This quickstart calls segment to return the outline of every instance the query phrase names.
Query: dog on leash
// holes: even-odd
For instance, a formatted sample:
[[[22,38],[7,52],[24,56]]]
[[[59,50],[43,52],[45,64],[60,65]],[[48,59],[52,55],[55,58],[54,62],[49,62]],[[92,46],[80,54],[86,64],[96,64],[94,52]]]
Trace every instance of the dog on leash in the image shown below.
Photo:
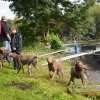
[[[23,74],[24,72],[23,65],[27,65],[26,64],[28,65],[28,70],[29,76],[32,76],[32,67],[33,65],[35,69],[39,72],[39,70],[37,66],[38,57],[36,56],[31,55],[33,56],[28,56],[22,55],[24,56],[20,55],[19,55],[15,53],[11,53],[8,55],[14,59],[16,59],[16,60],[20,66],[20,68],[19,68],[17,73],[21,72],[20,71],[21,68],[23,70]]]
[[[6,60],[10,65],[11,60],[9,56],[8,58],[8,55],[9,53],[7,48],[5,47],[1,47],[0,50],[0,59],[3,63],[3,60],[6,56]]]
[[[75,67],[74,65],[71,69],[71,77],[68,84],[67,85],[69,86],[72,80],[73,84],[75,84],[75,77],[77,79],[81,79],[83,87],[85,84],[85,78],[86,80],[88,76],[87,71],[88,70],[89,70],[86,65],[84,65],[81,61],[75,60]]]
[[[58,74],[63,80],[63,73],[61,65],[58,61],[53,58],[54,57],[49,56],[47,59],[48,67],[49,71],[49,75],[51,78],[51,80],[54,80],[55,75]],[[51,74],[53,71],[53,75]]]

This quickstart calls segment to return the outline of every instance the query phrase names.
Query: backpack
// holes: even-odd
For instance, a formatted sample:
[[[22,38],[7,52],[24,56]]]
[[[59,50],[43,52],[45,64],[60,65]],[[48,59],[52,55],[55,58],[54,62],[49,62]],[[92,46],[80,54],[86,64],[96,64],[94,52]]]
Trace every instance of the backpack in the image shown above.
[[[0,36],[1,34],[1,20],[0,22]]]

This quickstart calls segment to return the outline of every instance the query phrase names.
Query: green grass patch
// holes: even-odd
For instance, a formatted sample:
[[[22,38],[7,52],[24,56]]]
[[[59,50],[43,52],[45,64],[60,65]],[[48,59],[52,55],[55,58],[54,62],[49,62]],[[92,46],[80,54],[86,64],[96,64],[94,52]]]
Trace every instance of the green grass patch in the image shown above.
[[[17,74],[17,71],[13,69],[13,65],[9,66],[8,65],[5,61],[4,66],[2,70],[0,70],[0,100],[13,100],[11,99],[16,100],[84,100],[84,99],[86,100],[86,98],[82,96],[76,94],[70,95],[67,93],[67,89],[66,85],[69,79],[69,72],[67,72],[71,70],[68,69],[70,69],[67,63],[65,62],[63,62],[64,67],[65,68],[63,69],[68,71],[66,72],[64,71],[64,79],[62,82],[57,75],[54,81],[50,81],[50,78],[49,78],[47,66],[39,66],[40,69],[43,76],[40,76],[38,72],[37,73],[33,67],[33,76],[32,78],[28,77],[27,70],[27,66],[24,66],[25,70],[25,74],[21,73],[23,72],[21,70],[20,73]],[[15,85],[12,86],[8,84],[11,84],[13,82],[23,83],[31,86],[31,88],[23,89],[22,89],[19,87]]]
[[[81,89],[79,90],[84,89],[81,86],[81,82],[80,80],[76,80],[76,85],[72,87],[69,87],[66,86],[69,80],[70,76],[70,70],[71,66],[69,65],[69,61],[66,61],[62,62],[61,61],[64,72],[64,78],[63,82],[58,76],[56,76],[54,81],[50,81],[50,78],[48,74],[48,69],[46,64],[46,66],[42,66],[42,64],[46,62],[46,57],[39,59],[39,63],[38,66],[41,72],[42,76],[40,76],[40,75],[34,68],[34,66],[32,70],[33,76],[34,77],[28,77],[28,72],[27,74],[28,68],[27,70],[27,65],[24,66],[25,72],[25,74],[22,73],[22,69],[18,74],[16,69],[15,71],[12,64],[9,66],[7,62],[4,62],[4,65],[2,70],[0,70],[0,100],[92,100],[92,98],[90,97],[86,97],[81,95],[76,92],[76,90]],[[27,48],[27,50],[26,48],[22,54],[32,54],[32,52],[33,50],[35,54],[37,49],[38,48],[34,49],[36,50],[32,49],[31,50]],[[72,91],[72,94],[68,94],[68,88]],[[25,89],[25,85],[31,86],[30,87]],[[48,50],[43,51],[46,53],[46,51],[50,51]],[[58,57],[60,55],[58,55],[54,57]],[[24,84],[24,89],[23,86],[21,84]],[[42,52],[41,50],[40,52]]]

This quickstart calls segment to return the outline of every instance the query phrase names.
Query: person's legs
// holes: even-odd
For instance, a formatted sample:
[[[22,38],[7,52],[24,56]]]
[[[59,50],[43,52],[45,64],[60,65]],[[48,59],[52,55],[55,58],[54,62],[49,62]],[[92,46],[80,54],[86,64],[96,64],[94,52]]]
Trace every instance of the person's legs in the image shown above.
[[[10,58],[7,57],[8,53],[10,53],[11,52],[10,43],[9,41],[3,41],[2,43],[3,47],[7,48],[7,51],[6,51],[4,59],[8,61],[10,61]]]
[[[8,41],[4,41],[2,42],[3,46],[4,47],[8,49],[8,53],[12,52],[11,51],[10,42]]]

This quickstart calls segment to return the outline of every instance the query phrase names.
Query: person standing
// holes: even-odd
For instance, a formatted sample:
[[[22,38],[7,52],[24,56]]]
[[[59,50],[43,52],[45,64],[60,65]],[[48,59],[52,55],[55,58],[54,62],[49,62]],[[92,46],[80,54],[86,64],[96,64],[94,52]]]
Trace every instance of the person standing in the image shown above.
[[[11,37],[10,36],[8,27],[6,21],[7,23],[7,19],[6,16],[2,16],[1,19],[1,29],[0,40],[3,47],[7,48],[8,53],[12,52],[11,51],[10,45]],[[5,55],[6,60],[8,60],[7,55]]]
[[[22,37],[19,31],[18,33],[14,27],[10,27],[11,37],[11,47],[12,53],[15,53],[19,55],[21,54],[22,46]],[[13,58],[14,64],[14,69],[19,69],[20,66],[19,66],[18,62],[14,59]]]
[[[77,41],[76,42],[77,37],[74,37],[74,47],[75,53],[79,53],[79,49]]]

